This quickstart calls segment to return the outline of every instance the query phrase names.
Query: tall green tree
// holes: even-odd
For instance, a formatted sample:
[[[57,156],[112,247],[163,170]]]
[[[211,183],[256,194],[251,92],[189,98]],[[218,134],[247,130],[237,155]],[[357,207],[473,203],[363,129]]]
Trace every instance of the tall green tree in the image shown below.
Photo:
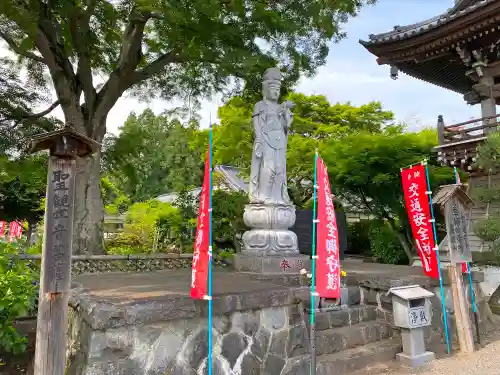
[[[189,143],[190,139],[194,137],[198,129],[197,121],[192,121],[184,126],[177,118],[173,118],[167,114],[157,116],[150,110],[146,110],[139,115],[132,114],[121,128],[118,136],[112,135],[106,138],[103,167],[106,173],[132,202],[146,201],[166,192],[180,191],[186,186],[201,186],[201,176],[203,167],[197,152],[191,149]]]
[[[437,144],[437,135],[435,131],[429,130],[424,130],[418,133],[404,132],[401,127],[389,127],[378,133],[359,132],[348,135],[341,140],[330,140],[320,145],[320,151],[323,158],[328,167],[329,176],[334,191],[342,201],[347,202],[387,222],[390,227],[399,240],[410,261],[414,255],[412,235],[405,208],[401,183],[400,168],[428,159],[430,174],[431,187],[435,188],[440,185],[453,182],[453,175],[448,168],[438,166],[436,156],[431,151],[433,146]]]
[[[31,230],[44,213],[41,201],[45,195],[46,186],[47,158],[45,154],[29,155],[27,151],[28,142],[31,137],[37,134],[52,130],[58,125],[58,121],[53,118],[47,117],[55,106],[47,104],[47,96],[35,90],[34,86],[27,84],[18,78],[18,70],[14,64],[5,59],[0,59],[0,220],[15,221],[27,221]],[[45,107],[41,112],[34,112],[35,107]]]
[[[357,107],[348,103],[342,104],[330,104],[326,97],[318,95],[309,96],[298,93],[289,93],[284,98],[292,101],[297,104],[294,109],[294,120],[289,136],[287,158],[287,173],[289,192],[292,199],[297,206],[301,207],[309,200],[312,194],[312,185],[313,165],[315,148],[329,140],[339,140],[351,134],[355,134],[362,131],[367,132],[381,132],[383,128],[393,124],[393,112],[383,110],[380,103],[374,102]],[[242,168],[242,174],[248,174],[253,146],[252,103],[239,96],[233,98],[219,109],[220,125],[214,129],[214,164],[228,164]],[[202,133],[192,144],[198,147],[206,142],[207,133]]]
[[[0,2],[0,36],[28,69],[37,83],[53,85],[67,124],[99,142],[104,138],[108,113],[122,95],[131,90],[142,96],[160,96],[169,100],[175,97],[195,98],[223,90],[232,79],[236,90],[244,80],[249,90],[259,86],[258,82],[264,68],[279,64],[286,73],[288,84],[296,81],[301,74],[311,75],[317,67],[325,63],[329,43],[343,38],[340,27],[350,16],[354,16],[365,3],[374,0],[289,0],[285,2],[254,0],[175,0],[169,1],[147,0],[119,0],[115,1],[95,0],[5,0]],[[77,183],[73,250],[77,253],[100,251],[103,211],[99,188],[100,154],[93,158],[80,161]],[[50,77],[49,82],[44,81],[45,74]]]

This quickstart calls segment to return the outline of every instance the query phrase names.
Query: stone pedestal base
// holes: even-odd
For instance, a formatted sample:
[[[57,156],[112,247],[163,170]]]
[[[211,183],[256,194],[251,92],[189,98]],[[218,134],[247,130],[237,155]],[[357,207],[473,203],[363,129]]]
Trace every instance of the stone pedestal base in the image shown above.
[[[397,354],[397,359],[410,366],[419,366],[429,362],[435,359],[435,354],[425,350],[424,327],[419,328],[411,329],[402,329],[401,334],[403,349],[402,353]]]
[[[431,352],[425,352],[418,355],[416,355],[412,356],[404,353],[400,353],[396,355],[397,360],[408,366],[415,367],[421,366],[435,360],[435,353]]]
[[[233,264],[236,270],[242,272],[250,272],[260,274],[299,274],[301,269],[305,268],[309,271],[311,268],[311,261],[308,256],[298,255],[287,255],[277,256],[273,255],[265,256],[257,256],[250,254],[243,253],[234,255]]]

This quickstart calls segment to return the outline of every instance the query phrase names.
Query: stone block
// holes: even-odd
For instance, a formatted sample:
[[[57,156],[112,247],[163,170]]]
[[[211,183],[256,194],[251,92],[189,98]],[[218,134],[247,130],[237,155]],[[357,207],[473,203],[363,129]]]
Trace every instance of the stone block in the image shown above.
[[[232,317],[232,328],[241,330],[245,334],[250,337],[254,335],[258,330],[260,326],[260,312],[251,310],[249,311],[235,312]]]
[[[350,349],[329,355],[325,355],[317,357],[317,375],[345,375],[375,363],[389,361],[394,359],[397,353],[401,351],[401,343],[399,339],[388,339],[368,344],[364,346]]]
[[[270,340],[271,342],[271,333],[265,328],[261,327],[254,336],[252,344],[251,351],[256,357],[262,360],[264,359],[268,351]]]
[[[240,355],[246,348],[248,344],[248,339],[244,335],[234,332],[225,335],[222,339],[221,350],[221,354],[227,359],[232,369]]]
[[[241,372],[239,372],[239,373],[247,375],[261,375],[261,364],[260,360],[251,353],[246,353],[242,360],[241,365]]]
[[[286,353],[287,349],[287,345],[288,335],[289,334],[288,330],[283,330],[276,332],[272,333],[271,342],[269,349],[269,353],[271,353],[280,357],[285,358],[287,357]]]
[[[289,334],[287,344],[287,357],[289,358],[303,355],[309,352],[309,340],[305,325],[296,326],[291,328]]]
[[[280,357],[270,354],[269,354],[266,359],[265,363],[264,364],[264,375],[272,375],[281,374],[281,372],[286,363],[284,359]]]
[[[234,255],[234,266],[237,271],[244,272],[250,272],[260,274],[299,274],[302,268],[310,269],[311,263],[309,256],[297,255],[275,255],[263,257],[264,256],[257,256],[242,253]]]
[[[293,358],[287,361],[286,365],[281,374],[282,375],[302,375],[310,373],[310,356],[297,357]]]
[[[408,366],[415,367],[421,366],[435,360],[435,354],[432,352],[425,352],[418,355],[416,355],[412,356],[404,353],[398,353],[396,356],[397,360]]]
[[[275,331],[284,329],[287,326],[288,322],[287,309],[283,307],[272,307],[261,310],[261,325],[268,329],[270,331]]]

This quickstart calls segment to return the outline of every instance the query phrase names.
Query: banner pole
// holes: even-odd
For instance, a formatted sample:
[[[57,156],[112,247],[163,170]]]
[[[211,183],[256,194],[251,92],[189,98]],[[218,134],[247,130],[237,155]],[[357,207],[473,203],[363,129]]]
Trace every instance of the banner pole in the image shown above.
[[[208,268],[208,335],[208,354],[207,361],[208,375],[212,375],[213,366],[212,355],[213,347],[212,343],[213,339],[212,327],[213,323],[213,302],[212,297],[213,293],[212,286],[212,262],[213,258],[212,249],[213,236],[212,229],[212,210],[213,204],[212,200],[213,190],[213,168],[212,164],[213,142],[213,127],[210,119],[209,132],[209,171],[210,175],[209,180],[210,195],[209,204],[209,249],[208,253],[209,257]]]
[[[425,167],[428,200],[430,207],[431,218],[432,222],[434,242],[435,246],[434,249],[438,267],[439,279],[440,286],[441,304],[443,316],[443,321],[445,332],[445,336],[448,354],[452,353],[451,352],[451,348],[449,336],[449,331],[448,324],[446,307],[445,302],[445,295],[444,291],[442,274],[441,269],[441,264],[439,254],[439,247],[438,242],[436,225],[433,207],[432,200],[432,192],[431,188],[428,168],[426,159],[422,163]]]
[[[312,253],[311,285],[310,325],[310,344],[311,356],[310,375],[316,375],[316,357],[315,334],[315,313],[316,307],[315,298],[317,294],[315,286],[316,282],[316,261],[317,257],[316,252],[316,237],[317,215],[316,211],[317,197],[317,191],[318,187],[317,182],[317,171],[318,151],[316,148],[314,162],[313,207],[312,234]]]
[[[474,321],[476,330],[476,335],[478,344],[481,345],[480,333],[479,328],[479,320],[476,303],[475,298],[475,293],[473,285],[473,281],[471,273],[471,266],[470,262],[466,262],[467,271],[469,283],[469,289],[471,297],[471,303],[474,317]],[[460,181],[457,169],[458,168],[454,167],[454,171],[455,181],[457,185],[460,185]]]

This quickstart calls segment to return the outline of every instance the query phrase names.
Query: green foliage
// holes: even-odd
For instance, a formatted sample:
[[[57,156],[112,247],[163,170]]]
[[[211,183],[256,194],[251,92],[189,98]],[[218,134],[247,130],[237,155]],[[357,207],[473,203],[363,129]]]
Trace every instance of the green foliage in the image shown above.
[[[497,212],[491,212],[490,216],[475,222],[473,228],[476,235],[484,241],[489,243],[490,249],[498,255],[500,254],[500,214]],[[500,136],[498,132],[492,132],[483,144],[479,146],[477,157],[477,164],[492,173],[498,173],[498,167],[500,163]],[[489,203],[494,204],[500,202],[500,190],[496,185],[488,188],[484,188],[476,187],[472,190],[473,198],[484,204]]]
[[[493,173],[498,169],[500,162],[500,134],[497,132],[492,132],[487,138],[485,142],[480,145],[478,149],[476,164],[482,168],[487,171],[491,169]]]
[[[491,188],[475,187],[472,191],[472,199],[478,202],[487,204],[488,203],[492,203],[496,201],[500,201],[500,188],[498,187],[492,186]]]
[[[486,218],[476,221],[474,226],[474,230],[477,236],[483,240],[487,242],[492,242],[500,238],[500,217],[496,216]]]
[[[16,354],[22,352],[26,349],[27,339],[19,334],[14,328],[13,325],[15,318],[26,315],[31,312],[35,305],[37,295],[37,291],[35,285],[38,275],[23,262],[11,260],[10,256],[14,255],[19,251],[15,246],[0,242],[0,350]]]
[[[291,93],[285,98],[295,102],[294,115],[294,121],[288,142],[287,165],[287,173],[289,193],[296,206],[303,207],[312,196],[312,184],[304,184],[304,181],[310,181],[313,171],[314,152],[316,147],[323,145],[328,141],[335,142],[351,134],[356,134],[361,131],[372,132],[380,132],[383,127],[392,126],[393,116],[391,112],[382,110],[381,104],[376,102],[358,107],[348,104],[330,104],[324,96],[308,96],[296,93]],[[214,130],[214,163],[231,165],[242,168],[243,174],[248,174],[253,144],[252,104],[240,97],[234,97],[219,109],[220,125]],[[206,133],[192,143],[200,149],[200,144],[206,144]]]
[[[100,186],[101,190],[101,194],[106,214],[121,214],[125,212],[130,205],[130,200],[116,185],[109,177],[103,176],[101,178],[101,182]]]
[[[372,220],[361,220],[357,222],[348,223],[347,228],[347,250],[349,254],[353,254],[368,255],[370,252],[370,238],[369,234],[371,226]]]
[[[436,166],[436,162],[431,150],[437,141],[435,132],[427,130],[416,133],[403,133],[401,128],[396,128],[391,126],[378,133],[359,132],[345,136],[341,141],[331,140],[320,144],[320,152],[327,166],[333,189],[341,201],[347,202],[380,219],[387,220],[394,230],[398,231],[402,238],[406,238],[404,246],[408,249],[412,249],[413,245],[406,234],[409,227],[407,215],[404,204],[400,173],[400,168],[428,158],[430,178],[433,190],[440,185],[453,182],[453,177],[448,168]]]
[[[370,224],[369,233],[370,247],[372,256],[380,263],[393,264],[408,264],[409,259],[408,259],[400,242],[391,228],[383,221],[374,221]]]
[[[227,192],[222,190],[218,190],[213,193],[213,217],[212,219],[214,242],[221,248],[229,246],[234,249],[234,243],[236,235],[246,229],[243,222],[243,214],[245,205],[248,204],[248,195],[240,192]]]
[[[105,151],[103,159],[104,169],[112,180],[115,186],[120,186],[124,194],[134,202],[139,202],[156,197],[163,193],[179,191],[186,186],[200,186],[201,182],[202,165],[197,151],[190,148],[189,141],[194,137],[197,130],[197,122],[191,122],[188,126],[184,126],[176,119],[171,119],[168,114],[157,116],[150,110],[146,110],[138,116],[131,114],[121,129],[119,136],[110,135],[105,142]]]

